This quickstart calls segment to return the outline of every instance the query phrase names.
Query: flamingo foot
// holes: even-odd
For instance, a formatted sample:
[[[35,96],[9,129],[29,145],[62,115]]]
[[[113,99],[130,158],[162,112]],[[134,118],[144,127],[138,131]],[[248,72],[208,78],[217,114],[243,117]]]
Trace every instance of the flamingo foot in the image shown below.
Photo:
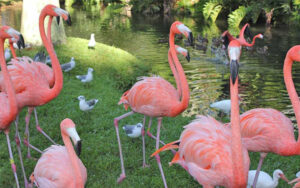
[[[145,168],[147,168],[151,166],[149,165],[145,163],[144,163],[142,167]]]
[[[117,182],[118,184],[122,182],[126,177],[125,173],[122,173],[118,179]]]

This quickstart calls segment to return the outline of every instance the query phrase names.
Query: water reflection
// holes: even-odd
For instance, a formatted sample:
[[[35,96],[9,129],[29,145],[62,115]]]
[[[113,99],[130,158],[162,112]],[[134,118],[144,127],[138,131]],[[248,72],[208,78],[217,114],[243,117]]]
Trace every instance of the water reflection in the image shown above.
[[[190,86],[191,96],[190,107],[182,115],[189,116],[197,114],[207,114],[215,116],[219,113],[209,107],[212,102],[229,98],[229,73],[228,66],[215,60],[213,55],[210,52],[211,41],[213,37],[218,37],[226,29],[226,25],[222,22],[212,25],[203,24],[201,20],[185,17],[165,18],[158,16],[128,15],[127,11],[119,7],[111,6],[104,8],[100,6],[87,6],[81,9],[79,8],[65,7],[71,14],[73,23],[72,27],[65,27],[67,36],[79,37],[89,39],[91,33],[95,33],[96,41],[115,46],[130,52],[139,58],[144,62],[150,63],[152,67],[151,73],[162,76],[169,81],[175,84],[173,76],[168,64],[167,57],[168,43],[158,43],[158,39],[167,39],[171,23],[175,20],[179,20],[186,24],[193,32],[196,37],[198,33],[207,37],[209,41],[207,53],[187,47],[191,54],[191,62],[187,63],[184,58],[180,57],[183,66]],[[293,46],[300,43],[300,37],[297,33],[297,28],[267,28],[264,26],[251,26],[253,34],[263,33],[265,37],[264,40],[257,40],[258,47],[268,46],[268,54],[258,54],[255,47],[251,52],[244,48],[241,56],[240,77],[240,92],[243,99],[244,106],[244,110],[261,107],[268,107],[278,109],[293,118],[294,114],[289,100],[284,83],[282,70],[284,57],[288,49]],[[20,22],[21,10],[6,10],[1,12],[1,23],[9,24],[18,29],[20,28]],[[296,87],[300,87],[300,75],[295,71],[300,69],[298,62],[294,64],[294,79]],[[177,44],[184,46],[183,39]]]

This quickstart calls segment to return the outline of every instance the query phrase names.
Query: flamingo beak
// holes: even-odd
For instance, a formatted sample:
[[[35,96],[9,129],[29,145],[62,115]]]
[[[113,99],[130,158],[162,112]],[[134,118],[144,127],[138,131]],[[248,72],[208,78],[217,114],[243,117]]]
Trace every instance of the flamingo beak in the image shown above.
[[[66,21],[69,26],[71,26],[72,25],[71,20],[70,14],[69,16],[68,14],[68,19]]]
[[[190,61],[190,55],[188,51],[186,57],[186,58],[189,63]]]
[[[289,182],[289,181],[284,174],[279,174],[280,178],[287,182]]]
[[[76,153],[78,157],[80,156],[81,152],[82,143],[80,139],[76,144],[75,147]]]
[[[59,26],[60,20],[60,16],[56,16],[57,23]]]
[[[234,85],[235,83],[235,82],[238,76],[238,70],[239,72],[238,68],[239,70],[239,65],[237,60],[232,60],[231,59],[230,64],[231,78]]]
[[[193,36],[192,32],[189,32],[188,35],[188,42],[193,46],[194,39]]]
[[[290,184],[300,181],[300,177],[299,179],[298,177],[294,179],[287,183]]]

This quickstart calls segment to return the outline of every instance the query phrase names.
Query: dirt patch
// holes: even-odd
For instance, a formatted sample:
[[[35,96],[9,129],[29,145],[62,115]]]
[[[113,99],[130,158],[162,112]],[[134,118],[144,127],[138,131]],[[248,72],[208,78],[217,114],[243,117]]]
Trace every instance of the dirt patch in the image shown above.
[[[22,5],[22,1],[18,1],[6,0],[1,0],[0,3],[0,10],[3,10],[16,7],[21,7]]]

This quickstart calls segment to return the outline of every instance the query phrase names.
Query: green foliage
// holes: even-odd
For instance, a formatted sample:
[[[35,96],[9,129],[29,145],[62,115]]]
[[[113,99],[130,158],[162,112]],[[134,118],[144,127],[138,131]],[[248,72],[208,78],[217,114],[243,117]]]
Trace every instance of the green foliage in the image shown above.
[[[263,6],[259,3],[253,3],[253,4],[248,7],[247,7],[249,14],[251,18],[251,21],[254,23],[256,23],[258,19],[260,14],[261,14],[262,10],[261,6]]]
[[[132,11],[136,12],[140,12],[146,14],[153,14],[157,13],[161,11],[163,6],[163,0],[131,0],[130,3],[132,6],[133,4]]]
[[[231,13],[229,14],[228,19],[228,25],[233,28],[237,28],[246,15],[248,10],[247,9],[246,7],[242,6],[239,7],[239,8],[235,10]]]
[[[206,3],[205,4],[203,10],[203,15],[206,20],[208,20],[210,17],[213,22],[216,20],[216,19],[222,8],[222,4],[221,6],[217,1],[210,1]]]

